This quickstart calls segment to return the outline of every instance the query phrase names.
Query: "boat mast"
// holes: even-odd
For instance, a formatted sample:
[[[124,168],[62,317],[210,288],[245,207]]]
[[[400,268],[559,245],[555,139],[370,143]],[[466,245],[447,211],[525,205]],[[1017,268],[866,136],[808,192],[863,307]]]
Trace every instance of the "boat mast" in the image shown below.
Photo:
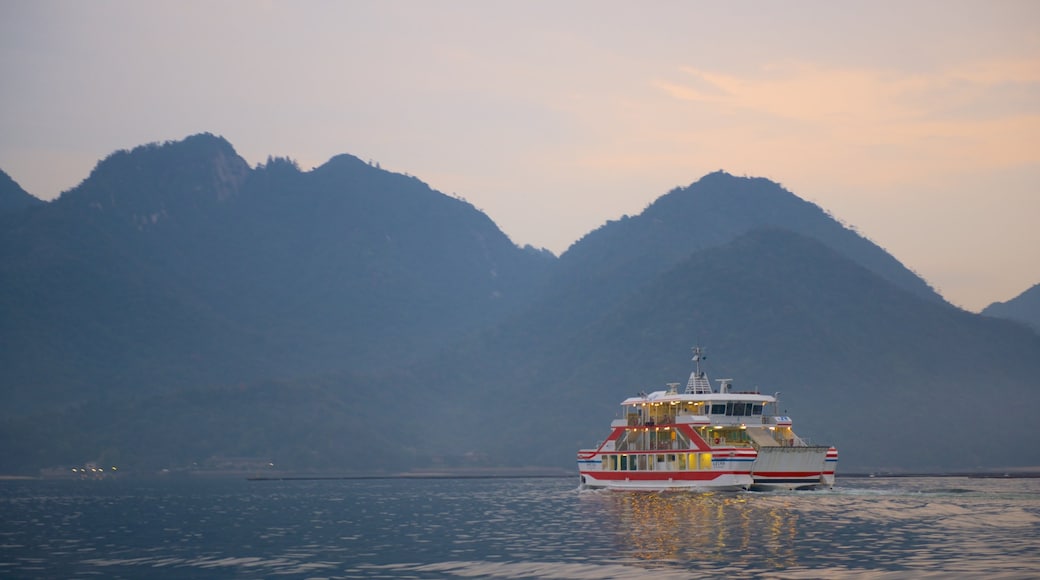
[[[692,348],[693,354],[693,360],[695,363],[695,370],[690,376],[686,389],[686,394],[711,394],[711,386],[704,372],[701,371],[700,365],[700,361],[707,358],[702,348],[698,346]]]

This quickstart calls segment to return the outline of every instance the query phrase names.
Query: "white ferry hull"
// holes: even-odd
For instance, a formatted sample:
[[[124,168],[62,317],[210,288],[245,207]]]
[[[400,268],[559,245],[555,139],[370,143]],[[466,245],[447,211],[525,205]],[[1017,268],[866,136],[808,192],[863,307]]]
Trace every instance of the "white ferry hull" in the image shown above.
[[[582,489],[602,489],[644,491],[684,490],[691,491],[740,491],[749,489],[753,483],[751,468],[756,456],[755,450],[729,448],[712,451],[676,450],[663,454],[638,454],[649,459],[656,457],[671,457],[673,461],[641,461],[637,464],[644,468],[626,468],[603,469],[604,465],[625,466],[623,454],[601,452],[594,450],[581,450],[578,455],[578,465]],[[633,455],[629,455],[628,467],[636,465]],[[699,469],[684,469],[687,463],[691,465],[702,465]]]
[[[822,488],[831,486],[824,483],[821,476],[818,474],[814,476],[806,478],[792,478],[788,477],[780,478],[756,478],[750,489],[752,491],[781,491],[810,490]]]
[[[639,473],[621,473],[588,471],[590,472],[581,472],[581,489],[605,489],[625,491],[741,491],[749,489],[753,482],[748,474],[717,474],[693,471],[670,473],[667,477],[661,474]]]
[[[806,446],[802,447],[759,447],[757,458],[752,466],[751,474],[754,481],[751,489],[757,491],[792,490],[814,489],[833,486],[833,469],[831,469],[829,484],[824,477],[827,470],[829,448],[818,446]]]

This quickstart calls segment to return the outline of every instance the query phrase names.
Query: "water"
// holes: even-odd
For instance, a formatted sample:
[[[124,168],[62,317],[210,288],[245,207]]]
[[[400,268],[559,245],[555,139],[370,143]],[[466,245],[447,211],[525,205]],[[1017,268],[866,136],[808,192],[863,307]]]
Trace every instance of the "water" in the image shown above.
[[[0,576],[19,578],[582,578],[771,578],[1040,577],[1040,479],[905,478],[841,479],[832,491],[724,494],[577,492],[575,479],[463,479],[279,481],[0,481]]]

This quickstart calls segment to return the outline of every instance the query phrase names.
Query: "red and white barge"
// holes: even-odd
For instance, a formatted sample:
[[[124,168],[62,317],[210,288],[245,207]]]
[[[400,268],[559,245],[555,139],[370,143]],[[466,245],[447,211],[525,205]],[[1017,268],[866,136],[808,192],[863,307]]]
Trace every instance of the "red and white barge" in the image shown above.
[[[581,487],[588,489],[644,490],[777,490],[810,489],[833,486],[838,454],[834,447],[813,445],[794,434],[790,417],[776,415],[777,397],[756,391],[733,391],[731,379],[721,379],[715,390],[699,365],[704,358],[702,349],[694,348],[694,359],[696,365],[683,392],[679,392],[679,383],[669,383],[666,390],[640,394],[622,401],[624,415],[612,422],[610,434],[596,449],[581,449],[577,455]],[[766,414],[771,405],[775,414]]]

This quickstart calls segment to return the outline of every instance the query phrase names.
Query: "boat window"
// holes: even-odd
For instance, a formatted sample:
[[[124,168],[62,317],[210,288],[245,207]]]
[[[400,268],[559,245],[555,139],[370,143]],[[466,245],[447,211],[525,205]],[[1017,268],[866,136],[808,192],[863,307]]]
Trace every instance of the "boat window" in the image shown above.
[[[641,443],[642,437],[642,432],[638,430],[629,430],[624,437],[619,442],[620,444],[617,450],[639,450],[643,448]]]
[[[700,469],[712,469],[712,453],[698,453],[700,464]]]
[[[676,432],[677,448],[683,449],[688,448],[691,446],[690,438],[684,433],[680,432]]]
[[[749,402],[739,402],[731,401],[724,405],[720,404],[716,404],[712,406],[712,414],[724,414],[730,416],[762,415],[762,405]]]

